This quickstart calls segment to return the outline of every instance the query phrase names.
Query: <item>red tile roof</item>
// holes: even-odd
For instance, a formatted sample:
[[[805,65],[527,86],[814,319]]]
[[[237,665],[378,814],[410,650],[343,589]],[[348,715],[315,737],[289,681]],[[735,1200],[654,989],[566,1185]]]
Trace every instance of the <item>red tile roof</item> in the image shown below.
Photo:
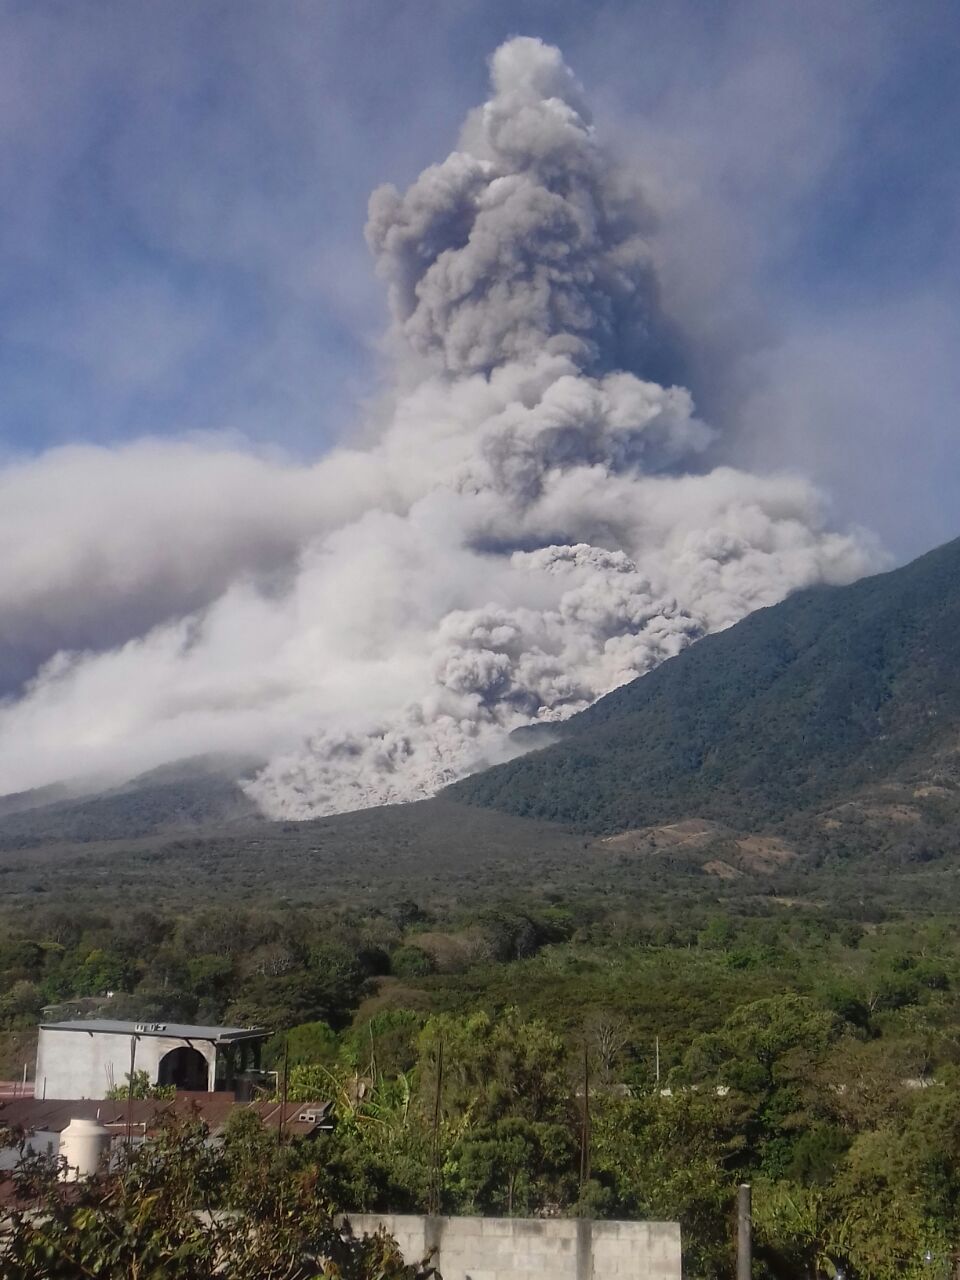
[[[284,1130],[292,1135],[306,1135],[332,1126],[332,1104],[327,1101],[283,1104],[271,1101],[237,1102],[233,1093],[225,1092],[214,1093],[180,1091],[173,1100],[40,1100],[32,1098],[0,1098],[0,1124],[26,1131],[61,1132],[73,1118],[97,1119],[107,1128],[125,1132],[128,1121],[132,1129],[141,1133],[153,1131],[164,1116],[175,1115],[182,1117],[195,1114],[206,1123],[211,1133],[219,1132],[235,1109],[241,1108],[257,1114],[265,1126],[278,1129],[282,1120]]]

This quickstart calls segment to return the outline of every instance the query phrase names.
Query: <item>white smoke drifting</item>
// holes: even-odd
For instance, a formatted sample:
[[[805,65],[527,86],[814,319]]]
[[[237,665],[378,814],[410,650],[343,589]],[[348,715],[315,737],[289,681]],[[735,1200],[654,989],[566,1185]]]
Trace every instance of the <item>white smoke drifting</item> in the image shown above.
[[[248,789],[270,815],[302,818],[427,795],[449,780],[510,752],[509,733],[520,725],[563,718],[711,632],[809,583],[849,581],[876,564],[868,539],[826,531],[817,494],[801,479],[704,468],[697,458],[713,439],[686,390],[653,382],[668,346],[657,293],[651,219],[638,192],[599,150],[580,89],[555,48],[521,37],[502,46],[492,59],[493,96],[467,120],[457,152],[425,171],[406,193],[383,187],[371,199],[368,240],[391,291],[396,388],[375,444],[299,468],[204,442],[58,451],[0,474],[0,646],[15,660],[41,664],[28,684],[0,710],[0,790],[18,789],[85,772],[126,772],[205,751],[243,750],[270,760]]]

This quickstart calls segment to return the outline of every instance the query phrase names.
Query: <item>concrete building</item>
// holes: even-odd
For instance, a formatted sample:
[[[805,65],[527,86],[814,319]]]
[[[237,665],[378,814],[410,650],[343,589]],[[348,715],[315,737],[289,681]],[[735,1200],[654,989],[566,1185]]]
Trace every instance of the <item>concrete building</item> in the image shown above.
[[[233,1091],[243,1095],[245,1086],[260,1073],[260,1049],[268,1033],[262,1028],[215,1027],[153,1022],[136,1023],[93,1019],[40,1024],[34,1086],[37,1099],[103,1099],[110,1089],[124,1085],[131,1070],[147,1072],[152,1085],[172,1085],[179,1090],[212,1092]]]

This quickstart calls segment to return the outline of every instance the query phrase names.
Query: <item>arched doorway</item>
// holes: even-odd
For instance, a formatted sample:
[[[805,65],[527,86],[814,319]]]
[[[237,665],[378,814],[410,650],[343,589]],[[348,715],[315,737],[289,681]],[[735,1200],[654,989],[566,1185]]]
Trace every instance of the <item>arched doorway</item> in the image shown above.
[[[203,1055],[197,1050],[188,1046],[181,1046],[167,1052],[160,1060],[157,1083],[162,1086],[171,1085],[180,1090],[206,1091],[208,1087],[208,1064]]]

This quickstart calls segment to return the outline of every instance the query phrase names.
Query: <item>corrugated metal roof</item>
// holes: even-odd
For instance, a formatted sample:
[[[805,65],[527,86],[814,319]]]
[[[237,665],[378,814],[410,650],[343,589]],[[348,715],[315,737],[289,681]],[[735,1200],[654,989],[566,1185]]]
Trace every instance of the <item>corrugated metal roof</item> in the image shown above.
[[[72,1031],[130,1036],[136,1035],[141,1036],[149,1035],[201,1041],[225,1042],[251,1038],[263,1038],[270,1033],[263,1027],[224,1027],[156,1022],[132,1022],[97,1019],[81,1019],[58,1022],[44,1022],[39,1025],[42,1030]]]
[[[254,1112],[266,1127],[278,1128],[282,1117],[284,1130],[293,1135],[305,1135],[332,1126],[332,1103],[324,1100],[307,1103],[283,1103],[266,1100],[239,1103],[232,1092],[213,1093],[180,1091],[175,1099],[118,1101],[89,1099],[69,1100],[10,1099],[0,1102],[0,1124],[30,1132],[42,1131],[59,1134],[74,1118],[97,1119],[107,1128],[125,1131],[128,1121],[133,1130],[140,1133],[153,1131],[164,1117],[173,1115],[185,1118],[194,1115],[203,1120],[213,1135],[221,1130],[234,1110],[241,1109]]]

